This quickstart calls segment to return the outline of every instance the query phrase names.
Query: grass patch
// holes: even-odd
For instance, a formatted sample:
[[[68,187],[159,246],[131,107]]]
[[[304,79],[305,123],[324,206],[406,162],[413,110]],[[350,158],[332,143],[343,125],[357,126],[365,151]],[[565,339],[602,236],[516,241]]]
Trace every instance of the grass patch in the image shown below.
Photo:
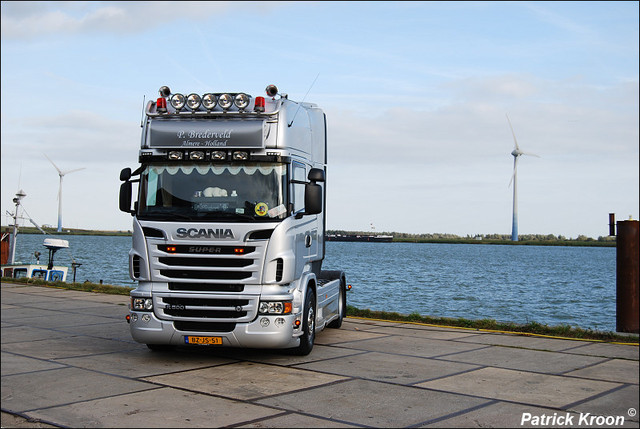
[[[392,312],[375,311],[367,309],[359,309],[352,306],[347,306],[347,316],[384,320],[416,323],[440,326],[446,326],[488,331],[510,332],[542,336],[548,336],[610,342],[620,342],[638,344],[640,341],[638,336],[633,334],[628,335],[611,332],[606,332],[572,327],[568,325],[549,326],[535,322],[530,322],[526,324],[521,324],[498,322],[492,319],[485,319],[473,320],[462,318],[453,318],[424,316],[417,313],[403,314]]]
[[[57,288],[64,289],[88,292],[100,293],[116,295],[124,295],[129,296],[130,292],[133,288],[121,286],[117,286],[102,284],[97,284],[88,282],[80,283],[54,282],[45,281],[40,279],[21,278],[17,279],[6,277],[2,277],[1,281],[5,283],[22,284]]]

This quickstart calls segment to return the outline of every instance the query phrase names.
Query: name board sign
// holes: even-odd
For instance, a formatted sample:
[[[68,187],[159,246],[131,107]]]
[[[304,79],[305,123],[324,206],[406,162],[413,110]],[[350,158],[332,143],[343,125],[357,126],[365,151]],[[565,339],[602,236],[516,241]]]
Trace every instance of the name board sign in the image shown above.
[[[263,121],[244,121],[222,120],[218,121],[186,120],[155,120],[150,123],[149,143],[150,147],[191,147],[214,148],[258,148],[263,147]]]

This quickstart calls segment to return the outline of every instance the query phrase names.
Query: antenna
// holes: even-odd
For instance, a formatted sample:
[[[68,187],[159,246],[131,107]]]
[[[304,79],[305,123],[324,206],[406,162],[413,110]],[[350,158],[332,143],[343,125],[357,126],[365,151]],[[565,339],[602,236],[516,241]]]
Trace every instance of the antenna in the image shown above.
[[[307,92],[300,103],[299,104],[298,108],[295,113],[294,116],[291,121],[288,125],[288,127],[291,127],[293,123],[302,104],[306,99],[307,96],[317,80],[319,76],[319,72],[309,88]]]
[[[141,117],[141,129],[143,126],[144,122],[145,104],[146,99],[146,95],[143,95],[143,105]]]

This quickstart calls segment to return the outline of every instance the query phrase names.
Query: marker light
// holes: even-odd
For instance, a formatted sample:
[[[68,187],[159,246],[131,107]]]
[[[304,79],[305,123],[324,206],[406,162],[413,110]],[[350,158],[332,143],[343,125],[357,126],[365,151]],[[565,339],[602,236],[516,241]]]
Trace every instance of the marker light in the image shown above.
[[[248,158],[248,152],[241,151],[237,151],[233,153],[233,160],[247,160]]]
[[[211,159],[214,160],[222,160],[226,159],[226,152],[222,151],[213,151],[211,154]]]
[[[207,110],[211,110],[214,109],[217,103],[217,98],[214,94],[208,93],[203,95],[202,100],[202,104]]]
[[[248,95],[243,93],[240,93],[235,96],[234,103],[238,109],[243,110],[248,106],[250,101],[250,97]]]
[[[186,101],[185,96],[182,94],[178,93],[171,96],[170,101],[171,105],[177,110],[181,110],[185,105]]]
[[[175,246],[167,246],[166,249],[167,252],[174,253],[178,250],[177,249]]]
[[[257,112],[264,112],[265,110],[265,98],[259,96],[255,98],[255,105],[254,110]]]
[[[166,106],[167,108],[166,99],[163,97],[159,97],[161,98],[158,98],[156,103],[157,109],[157,111],[162,112],[166,112]]]
[[[189,158],[191,160],[204,160],[205,155],[203,151],[192,151],[191,153],[190,151]]]
[[[183,153],[180,151],[170,151],[168,154],[168,158],[171,160],[181,160],[183,157]]]
[[[219,96],[218,102],[219,106],[224,110],[228,110],[233,104],[233,98],[228,94],[223,94]]]
[[[189,94],[186,100],[186,103],[188,107],[192,110],[196,110],[200,107],[201,103],[201,99],[200,95],[194,93],[190,94]]]
[[[234,253],[237,254],[243,254],[245,252],[245,248],[234,248]]]

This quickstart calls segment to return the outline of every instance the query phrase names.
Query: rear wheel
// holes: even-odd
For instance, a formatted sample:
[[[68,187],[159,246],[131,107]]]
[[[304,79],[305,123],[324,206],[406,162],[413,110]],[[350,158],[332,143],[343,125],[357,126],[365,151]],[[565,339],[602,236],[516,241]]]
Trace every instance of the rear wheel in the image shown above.
[[[308,289],[306,294],[303,314],[302,327],[303,334],[300,337],[300,343],[298,347],[291,349],[291,352],[296,355],[304,356],[309,354],[313,348],[315,337],[315,325],[316,317],[315,313],[316,301],[315,293],[313,289]]]

